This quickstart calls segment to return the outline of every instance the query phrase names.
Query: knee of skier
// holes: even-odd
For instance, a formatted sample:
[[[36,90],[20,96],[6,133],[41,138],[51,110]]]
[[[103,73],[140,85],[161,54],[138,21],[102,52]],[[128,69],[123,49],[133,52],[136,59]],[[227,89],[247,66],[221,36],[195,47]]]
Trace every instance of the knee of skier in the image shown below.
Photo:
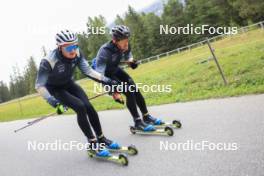
[[[131,93],[138,92],[139,91],[134,81],[132,81],[134,80],[130,78],[129,80],[128,78],[129,92]]]
[[[129,78],[127,83],[129,84],[127,85],[135,85],[135,83],[132,78]]]
[[[78,113],[86,113],[86,107],[84,103],[83,102],[79,102],[77,103],[76,104],[75,108],[77,112]]]
[[[88,115],[97,116],[97,113],[94,108],[91,104],[86,104],[86,108],[87,112]]]

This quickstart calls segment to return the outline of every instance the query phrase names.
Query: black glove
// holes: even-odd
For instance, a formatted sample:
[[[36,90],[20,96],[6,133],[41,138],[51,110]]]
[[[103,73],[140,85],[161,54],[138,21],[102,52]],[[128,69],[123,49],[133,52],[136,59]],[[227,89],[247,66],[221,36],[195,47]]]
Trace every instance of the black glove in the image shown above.
[[[119,85],[119,84],[116,80],[108,79],[103,83],[106,85],[110,86]]]
[[[139,63],[137,61],[133,61],[129,63],[129,65],[132,69],[136,69],[137,68]]]
[[[118,88],[119,82],[115,80],[111,79],[107,79],[104,83],[106,85],[110,86],[111,88],[111,92],[117,92],[118,90]]]

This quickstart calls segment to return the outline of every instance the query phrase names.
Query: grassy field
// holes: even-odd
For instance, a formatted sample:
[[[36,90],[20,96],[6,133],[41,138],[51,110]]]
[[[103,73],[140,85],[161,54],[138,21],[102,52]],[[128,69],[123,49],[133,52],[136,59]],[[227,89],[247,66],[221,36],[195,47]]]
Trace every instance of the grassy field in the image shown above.
[[[228,82],[228,86],[224,86],[223,81],[213,60],[202,63],[201,62],[211,57],[209,50],[207,45],[177,54],[172,55],[159,60],[140,65],[138,69],[134,70],[128,69],[127,71],[131,74],[135,81],[149,85],[155,84],[166,85],[171,85],[172,92],[168,93],[164,93],[142,92],[148,105],[154,105],[188,101],[202,99],[215,98],[241,95],[248,94],[264,93],[264,30],[258,29],[246,33],[226,38],[222,40],[212,43],[215,53],[218,58]],[[0,121],[7,121],[30,118],[50,113],[54,110],[40,97],[26,98],[20,101],[20,107],[17,101],[0,105]],[[105,96],[91,101],[97,110],[124,108],[125,107],[116,103],[109,97]],[[83,80],[79,82],[87,92],[89,96],[93,96],[93,82],[89,80]],[[20,109],[21,105],[22,113]],[[69,113],[73,113],[71,110]]]

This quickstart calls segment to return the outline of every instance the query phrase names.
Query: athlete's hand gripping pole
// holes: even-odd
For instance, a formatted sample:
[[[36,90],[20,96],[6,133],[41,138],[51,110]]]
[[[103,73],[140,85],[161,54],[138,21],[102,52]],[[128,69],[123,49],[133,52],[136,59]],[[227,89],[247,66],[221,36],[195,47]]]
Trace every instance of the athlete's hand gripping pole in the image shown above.
[[[67,107],[62,105],[58,105],[56,108],[56,112],[51,113],[47,115],[43,116],[32,121],[30,121],[27,123],[28,124],[18,129],[14,130],[15,133],[24,129],[35,124],[36,123],[37,123],[49,117],[51,117],[55,115],[60,113],[61,111],[62,113],[66,111],[67,111]],[[108,93],[109,92],[105,92],[94,96],[88,99],[91,100],[104,95]],[[59,110],[60,112],[58,112]]]

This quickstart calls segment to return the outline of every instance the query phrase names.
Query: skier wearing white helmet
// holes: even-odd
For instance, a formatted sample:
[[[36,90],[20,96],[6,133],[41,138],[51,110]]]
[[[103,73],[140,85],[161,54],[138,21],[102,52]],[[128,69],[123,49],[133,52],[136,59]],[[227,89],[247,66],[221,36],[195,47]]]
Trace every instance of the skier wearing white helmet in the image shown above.
[[[78,38],[76,34],[69,30],[62,30],[56,34],[56,38],[57,48],[52,51],[49,55],[41,60],[36,82],[36,89],[49,104],[56,109],[57,113],[61,114],[66,111],[67,107],[72,108],[77,114],[77,118],[78,124],[84,134],[88,138],[88,142],[92,144],[104,143],[108,148],[115,149],[121,146],[116,143],[106,138],[103,134],[100,122],[97,113],[92,105],[89,101],[87,96],[81,87],[74,82],[73,75],[75,68],[78,67],[84,75],[96,81],[110,86],[119,84],[117,82],[106,77],[92,69],[89,65],[85,57],[79,49]],[[108,156],[109,154],[108,150],[98,150],[97,154],[100,156]],[[92,126],[96,134],[96,138],[91,128],[91,127]]]

